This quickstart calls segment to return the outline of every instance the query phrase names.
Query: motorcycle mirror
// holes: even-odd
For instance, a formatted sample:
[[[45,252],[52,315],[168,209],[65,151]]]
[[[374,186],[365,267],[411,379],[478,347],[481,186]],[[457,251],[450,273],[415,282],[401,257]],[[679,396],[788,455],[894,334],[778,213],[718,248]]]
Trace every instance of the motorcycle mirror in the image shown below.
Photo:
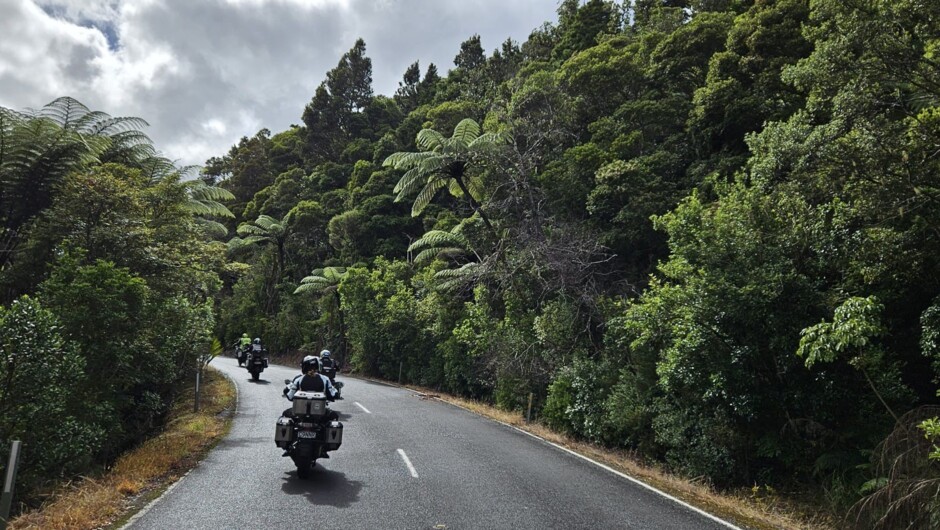
[[[286,384],[290,384],[291,382],[291,380],[289,379],[285,379],[284,382]]]

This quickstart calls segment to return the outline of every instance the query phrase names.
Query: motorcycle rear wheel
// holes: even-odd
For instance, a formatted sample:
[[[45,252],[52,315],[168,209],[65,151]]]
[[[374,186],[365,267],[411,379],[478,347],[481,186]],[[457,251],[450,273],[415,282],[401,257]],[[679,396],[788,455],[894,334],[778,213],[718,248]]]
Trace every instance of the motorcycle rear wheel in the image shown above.
[[[316,464],[315,460],[310,460],[308,461],[297,462],[297,474],[300,479],[308,479],[312,474],[314,468]]]
[[[260,372],[253,371],[251,372],[252,380],[255,381],[259,381],[259,378]]]

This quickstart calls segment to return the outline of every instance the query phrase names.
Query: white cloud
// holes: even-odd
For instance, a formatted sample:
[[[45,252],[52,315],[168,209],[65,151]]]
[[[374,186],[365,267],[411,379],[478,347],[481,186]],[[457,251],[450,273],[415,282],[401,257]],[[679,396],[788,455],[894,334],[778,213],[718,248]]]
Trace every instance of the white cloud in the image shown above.
[[[375,93],[392,94],[407,65],[419,59],[423,68],[433,61],[442,73],[449,69],[462,41],[477,32],[490,50],[509,37],[523,41],[532,29],[555,16],[556,0],[212,0],[95,0],[5,0],[0,6],[0,105],[15,108],[38,107],[61,95],[72,95],[92,108],[116,115],[141,116],[152,125],[147,132],[166,155],[187,164],[204,162],[208,157],[224,154],[233,143],[265,126],[276,132],[298,122],[317,85],[358,37],[364,37],[372,61]]]

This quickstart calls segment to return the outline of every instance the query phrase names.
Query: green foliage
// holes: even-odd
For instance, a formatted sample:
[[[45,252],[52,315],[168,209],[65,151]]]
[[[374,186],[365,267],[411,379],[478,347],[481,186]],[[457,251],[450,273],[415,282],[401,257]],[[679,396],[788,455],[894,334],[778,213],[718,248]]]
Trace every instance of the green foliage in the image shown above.
[[[60,325],[53,314],[40,306],[37,300],[24,296],[5,308],[0,308],[0,328],[3,338],[0,356],[0,439],[5,441],[0,457],[7,458],[9,440],[21,440],[27,449],[20,464],[17,492],[19,498],[27,498],[37,487],[57,478],[81,471],[91,463],[90,456],[96,452],[105,436],[105,430],[87,421],[88,415],[80,398],[85,381],[84,360],[74,345],[63,338]]]
[[[831,362],[849,349],[853,353],[861,351],[870,344],[872,339],[884,333],[884,329],[879,319],[884,307],[873,297],[864,298],[852,297],[847,300],[835,310],[832,323],[822,322],[803,330],[797,355],[804,357],[807,367],[811,367],[818,362]],[[853,357],[848,362],[854,365],[864,361],[861,357]]]
[[[419,383],[522,410],[531,392],[541,420],[574,436],[625,449],[720,486],[762,485],[823,490],[835,511],[850,506],[862,494],[884,492],[891,479],[867,458],[890,431],[912,423],[902,411],[937,402],[930,389],[940,373],[940,256],[938,187],[940,128],[937,22],[916,0],[856,2],[837,1],[637,0],[627,8],[616,2],[567,0],[559,5],[557,23],[543,24],[521,45],[507,40],[487,58],[478,35],[465,40],[448,75],[410,65],[394,97],[372,96],[364,44],[358,41],[318,88],[304,114],[305,127],[246,140],[209,167],[245,206],[234,210],[239,217],[268,215],[286,230],[282,249],[242,254],[248,263],[232,268],[220,327],[226,335],[254,329],[273,334],[284,352],[348,339],[351,366],[372,375]],[[261,243],[268,230],[257,223],[241,230],[240,238]],[[116,241],[147,234],[145,221],[123,235],[108,232]],[[127,219],[142,219],[133,200],[121,201]],[[134,198],[127,189],[112,183],[114,194]],[[928,467],[910,466],[911,471],[933,478]]]

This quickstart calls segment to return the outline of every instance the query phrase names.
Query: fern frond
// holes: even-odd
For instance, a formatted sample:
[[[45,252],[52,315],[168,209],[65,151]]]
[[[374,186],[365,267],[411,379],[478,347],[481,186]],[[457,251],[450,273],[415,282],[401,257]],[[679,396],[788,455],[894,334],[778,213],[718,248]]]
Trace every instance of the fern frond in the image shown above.
[[[399,197],[395,200],[399,200],[411,194],[423,184],[424,184],[426,175],[424,173],[420,168],[412,168],[405,172],[393,188],[393,193],[397,193]]]
[[[257,226],[247,223],[243,223],[237,227],[236,231],[239,235],[246,236],[251,236],[249,235],[264,237],[268,235],[267,231]]]
[[[449,183],[448,188],[449,193],[453,196],[459,198],[463,196],[463,192],[458,183],[456,179],[450,179]]]
[[[463,256],[467,254],[466,249],[455,247],[446,247],[444,248],[430,248],[423,250],[414,257],[413,261],[416,265],[420,265],[429,262],[438,257],[445,258],[454,258]]]
[[[469,146],[473,140],[477,138],[480,134],[480,126],[476,121],[470,118],[465,118],[456,125],[452,138],[464,147]]]
[[[34,116],[49,119],[65,130],[69,130],[75,122],[79,121],[84,116],[90,112],[90,109],[76,99],[66,96],[60,97],[49,103],[37,111],[34,111]]]
[[[434,129],[423,129],[416,135],[416,146],[423,151],[431,151],[440,146],[444,139],[443,135]]]
[[[416,217],[420,215],[440,189],[446,186],[446,180],[439,178],[434,178],[428,182],[416,198],[412,208],[412,217]]]
[[[197,218],[195,221],[198,228],[207,238],[219,240],[228,235],[228,229],[222,224],[216,221],[201,218]]]
[[[408,248],[409,253],[427,248],[437,248],[449,246],[454,247],[465,247],[467,242],[463,236],[449,232],[438,230],[431,230],[423,235],[421,238],[413,242]]]

